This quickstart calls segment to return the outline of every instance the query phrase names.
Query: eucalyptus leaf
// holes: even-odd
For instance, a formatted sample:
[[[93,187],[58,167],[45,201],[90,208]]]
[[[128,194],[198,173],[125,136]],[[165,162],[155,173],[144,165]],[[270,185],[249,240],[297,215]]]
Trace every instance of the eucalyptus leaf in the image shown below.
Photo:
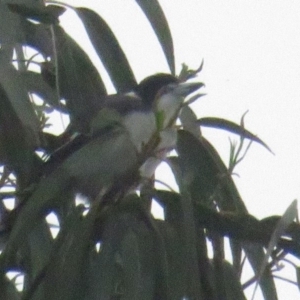
[[[83,217],[80,207],[76,207],[74,211],[70,213],[56,240],[50,262],[45,272],[44,284],[43,288],[45,293],[43,299],[63,299],[65,300],[82,299],[86,291],[87,285],[87,279],[86,274],[92,235],[92,230],[95,219],[95,213],[93,210],[88,213],[87,216]]]
[[[117,39],[112,31],[103,18],[95,12],[87,8],[76,8],[75,10],[82,21],[93,45],[98,55],[105,67],[118,93],[130,92],[137,84],[133,73],[125,54],[119,44]]]
[[[143,11],[150,23],[160,43],[163,50],[171,72],[174,76],[175,72],[175,64],[174,53],[173,42],[171,34],[167,20],[161,7],[157,0],[152,0],[151,2],[147,0],[136,0],[137,3]]]
[[[223,263],[224,277],[225,282],[226,294],[227,299],[246,300],[241,284],[237,275],[233,267],[230,263],[225,260]],[[216,282],[216,290],[218,287],[218,282]]]
[[[225,130],[235,134],[237,134],[244,138],[246,138],[252,141],[259,143],[272,153],[273,153],[271,149],[260,139],[242,126],[228,120],[220,118],[212,117],[205,117],[207,118],[202,118],[197,121],[200,126],[209,127]]]
[[[188,106],[183,106],[180,112],[179,118],[181,122],[183,129],[192,133],[195,137],[200,138],[201,134],[200,128],[197,123],[197,119],[196,115],[192,109]]]
[[[65,8],[60,6],[52,5],[41,7],[31,6],[24,4],[9,3],[7,4],[10,10],[11,11],[18,14],[23,17],[47,24],[54,24],[58,23],[58,18],[61,14],[65,12]]]
[[[68,34],[59,26],[54,26],[55,42],[57,57],[53,56],[52,61],[55,67],[57,61],[58,70],[54,70],[57,77],[58,86],[56,86],[59,95],[67,101],[67,106],[70,112],[71,121],[73,121],[80,127],[85,127],[90,117],[103,106],[103,96],[106,95],[106,89],[98,72],[88,56]]]
[[[289,206],[286,210],[285,212],[278,222],[272,235],[269,244],[263,261],[261,265],[260,271],[259,271],[257,283],[253,293],[254,296],[254,294],[262,276],[267,266],[268,261],[274,248],[277,244],[280,238],[285,232],[289,225],[293,223],[297,216],[297,200],[294,200]]]
[[[54,89],[49,86],[42,77],[41,74],[35,72],[29,71],[25,71],[27,72],[22,72],[20,75],[25,84],[28,91],[37,95],[45,101],[49,105],[57,110],[65,113],[67,110],[65,106],[61,103],[57,96],[58,96]]]
[[[178,160],[172,160],[171,169],[175,171],[174,173],[181,195],[181,199],[182,221],[181,219],[182,225],[179,229],[179,236],[181,236],[183,244],[183,249],[185,260],[183,275],[184,284],[186,285],[186,289],[187,297],[191,297],[193,299],[200,299],[203,295],[203,290],[200,281],[199,264],[195,265],[194,262],[198,260],[197,249],[197,237],[196,233],[198,233],[196,226],[193,204],[194,199],[191,195],[191,184],[193,175],[189,168],[187,156],[183,155],[182,151],[183,141],[182,136],[184,131],[179,131],[178,134],[177,150],[178,154]]]
[[[28,130],[32,138],[32,143],[37,146],[39,142],[38,140],[39,122],[31,104],[26,87],[19,74],[15,68],[10,64],[5,63],[0,61],[1,65],[0,70],[0,84],[4,90],[6,94],[12,108],[25,129]]]

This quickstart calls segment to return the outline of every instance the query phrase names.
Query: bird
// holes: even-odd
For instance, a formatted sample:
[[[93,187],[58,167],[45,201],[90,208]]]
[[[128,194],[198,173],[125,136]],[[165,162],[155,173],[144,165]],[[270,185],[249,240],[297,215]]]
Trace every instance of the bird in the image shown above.
[[[75,156],[80,161],[79,155],[84,152],[88,153],[88,149],[95,145],[97,140],[103,144],[110,139],[109,136],[119,135],[115,131],[120,127],[115,125],[121,125],[124,131],[123,134],[127,134],[129,139],[134,146],[129,156],[141,156],[142,152],[148,144],[155,132],[161,132],[157,138],[161,141],[156,147],[160,155],[175,146],[176,135],[173,129],[169,128],[179,109],[185,97],[200,88],[203,84],[195,82],[179,82],[178,78],[170,74],[160,73],[145,78],[131,92],[123,94],[115,94],[107,96],[103,99],[101,108],[99,114],[95,114],[90,124],[90,134],[78,134],[54,153],[46,164],[47,173],[60,164],[65,161],[70,168],[69,172],[73,178],[78,176],[75,175],[78,163],[75,164],[68,161],[75,161]],[[145,163],[143,170],[148,170],[148,174],[144,171],[144,177],[150,177],[158,164],[159,159],[151,159],[157,161],[150,169]],[[87,189],[83,188],[83,193],[95,197],[95,193],[90,194],[86,189],[92,190],[90,184]],[[111,117],[105,127],[101,120],[108,115]],[[92,170],[83,161],[80,170]],[[132,160],[137,160],[137,157],[131,157]],[[90,172],[93,174],[102,171],[100,171]],[[120,157],[125,157],[121,153]],[[89,182],[94,181],[90,178]],[[107,157],[107,166],[109,161]],[[84,161],[88,162],[89,158]],[[146,155],[150,153],[143,153]]]
[[[168,152],[173,145],[176,135],[172,134],[171,141],[167,137],[174,124],[185,97],[202,87],[203,83],[187,82],[181,82],[174,76],[167,74],[155,74],[141,81],[131,93],[120,95],[111,95],[104,99],[105,104],[95,115],[91,121],[89,134],[79,134],[68,143],[56,151],[46,164],[48,167],[41,179],[27,199],[23,201],[17,217],[12,225],[9,240],[3,253],[1,262],[3,266],[9,264],[20,246],[25,241],[27,236],[39,219],[43,219],[51,211],[55,211],[61,207],[61,201],[71,201],[69,195],[70,190],[88,197],[92,206],[103,200],[105,195],[117,195],[118,192],[125,191],[137,184],[143,170],[151,169],[149,176],[154,172],[158,161],[156,157],[157,153]],[[111,200],[107,196],[105,200]],[[154,139],[155,143],[151,144]]]

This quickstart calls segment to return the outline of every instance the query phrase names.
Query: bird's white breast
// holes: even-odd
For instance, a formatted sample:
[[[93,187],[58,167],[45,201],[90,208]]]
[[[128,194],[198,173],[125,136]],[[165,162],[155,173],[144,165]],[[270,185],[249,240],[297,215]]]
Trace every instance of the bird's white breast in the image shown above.
[[[135,114],[130,114],[125,117],[124,124],[129,133],[131,137],[131,139],[136,148],[138,152],[141,152],[142,148],[142,146],[147,144],[156,130],[156,123],[155,116],[153,112],[145,112],[142,111],[138,112],[133,113]]]

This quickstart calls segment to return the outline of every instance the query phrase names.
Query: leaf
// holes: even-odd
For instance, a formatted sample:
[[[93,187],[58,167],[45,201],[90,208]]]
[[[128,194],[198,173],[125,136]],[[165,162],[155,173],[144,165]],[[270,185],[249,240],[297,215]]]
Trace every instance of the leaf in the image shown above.
[[[181,199],[180,194],[173,192],[161,190],[155,190],[155,194],[154,197],[159,203],[163,207],[164,211],[165,219],[168,223],[172,224],[174,223],[175,225],[178,224],[178,220],[182,218]],[[169,158],[168,161],[170,162]]]
[[[254,270],[254,274],[258,275],[265,256],[264,248],[261,246],[257,245],[253,243],[244,243],[243,245],[243,249],[245,252],[253,270]],[[269,300],[276,300],[278,299],[274,279],[270,271],[271,270],[266,269],[260,280],[259,285],[261,289],[264,299]]]
[[[210,117],[206,117],[208,118],[204,118],[198,119],[198,124],[201,126],[210,127],[225,130],[241,136],[242,137],[249,139],[262,145],[263,146],[272,153],[273,153],[271,149],[260,139],[242,126],[228,120],[220,118]]]
[[[246,300],[241,284],[237,275],[233,267],[229,262],[225,261],[224,260],[223,265],[224,277],[226,293],[226,299]],[[218,288],[218,284],[216,281],[216,288]]]
[[[34,229],[35,225],[40,224],[51,208],[57,206],[57,202],[62,199],[62,195],[68,184],[68,179],[64,172],[58,172],[52,176],[43,179],[39,184],[36,190],[20,210],[12,230],[7,244],[4,250],[1,254],[0,266],[0,270],[3,270],[14,264],[16,257],[17,250],[23,247],[25,242],[28,238],[30,232]]]
[[[22,31],[18,33],[16,38],[17,42],[23,45],[27,45],[31,47],[41,53],[45,58],[53,56],[53,38],[50,31],[48,26],[44,24],[34,24],[27,20],[22,20]]]
[[[154,291],[156,283],[155,276],[157,276],[157,261],[161,253],[156,252],[156,242],[150,228],[147,225],[147,221],[141,218],[139,209],[136,205],[140,206],[141,199],[132,195],[125,199],[123,199],[125,202],[130,201],[114,209],[104,221],[101,229],[102,233],[101,238],[101,249],[99,253],[95,255],[92,263],[88,281],[91,283],[86,299],[110,299],[122,295],[124,299],[153,299]],[[135,203],[136,198],[139,202]]]
[[[7,4],[2,2],[1,0],[0,7],[0,36],[1,44],[12,45],[15,43],[17,35],[22,36],[19,19],[20,19],[19,16],[13,13],[8,9]]]
[[[30,269],[28,270],[28,274],[31,279],[36,277],[42,269],[47,262],[48,262],[50,253],[53,245],[53,240],[48,223],[44,220],[39,223],[39,226],[35,227],[30,234],[28,239],[28,243],[30,247],[30,257],[26,258],[30,261]]]
[[[106,89],[98,72],[88,56],[68,34],[59,26],[55,26],[54,29],[57,58],[53,54],[51,62],[55,65],[55,60],[57,59],[58,70],[55,70],[58,77],[58,92],[61,97],[66,99],[68,108],[70,112],[71,121],[74,121],[79,127],[85,127],[90,119],[103,105],[103,98],[106,94]]]
[[[157,221],[160,229],[161,235],[163,236],[164,244],[166,249],[168,262],[168,267],[169,299],[182,299],[183,295],[186,295],[187,288],[186,281],[184,275],[186,270],[187,258],[185,254],[184,237],[180,234],[180,230],[178,230],[181,224],[179,221],[181,219],[177,219],[177,224],[172,222],[172,224],[166,221],[162,222]]]
[[[197,118],[193,110],[188,106],[183,106],[180,112],[180,113],[179,117],[184,130],[188,131],[194,135],[195,137],[200,138],[201,134],[200,128],[199,127],[197,123]]]
[[[88,35],[98,55],[106,69],[118,93],[124,93],[132,90],[137,85],[135,78],[125,54],[119,44],[117,39],[108,25],[97,13],[87,8],[76,8],[75,10],[82,21],[86,29]]]
[[[11,12],[17,13],[18,14],[23,17],[47,24],[57,24],[58,22],[58,17],[64,13],[66,9],[62,6],[50,5],[43,7],[36,7],[23,4],[9,3],[7,5]]]
[[[0,84],[7,96],[7,100],[8,100],[17,117],[21,122],[23,127],[27,130],[30,135],[32,144],[37,147],[39,143],[38,131],[39,133],[39,122],[31,104],[29,99],[27,90],[17,70],[13,66],[2,61],[2,57],[0,55]]]
[[[293,223],[293,222],[297,217],[297,200],[294,200],[289,206],[278,222],[276,226],[270,239],[270,241],[262,263],[259,271],[258,276],[257,282],[254,290],[252,299],[254,299],[254,295],[261,278],[267,266],[270,257],[274,248],[277,244],[280,238],[285,232],[289,225]]]
[[[177,144],[178,160],[172,160],[170,166],[173,172],[181,194],[181,203],[182,219],[179,221],[183,224],[179,229],[179,235],[183,244],[183,251],[186,262],[185,263],[185,267],[183,272],[184,284],[186,285],[187,295],[193,299],[201,299],[203,294],[202,288],[200,284],[199,271],[199,264],[195,264],[195,261],[198,261],[197,244],[197,235],[198,231],[196,227],[193,203],[194,199],[191,195],[191,183],[193,175],[189,165],[189,161],[187,160],[187,156],[182,157],[182,151],[183,141],[182,137],[184,131],[178,131],[178,140]]]
[[[1,295],[0,293],[1,300],[21,300],[21,297],[15,286],[13,282],[8,280],[6,277],[0,279],[0,283]]]
[[[211,198],[216,190],[219,182],[220,173],[209,152],[203,146],[199,140],[190,133],[186,131],[180,130],[178,134],[177,150],[180,161],[179,164],[185,177],[185,183],[193,200],[193,201],[205,203],[210,206],[211,202]]]
[[[53,32],[49,31],[49,26],[42,24],[33,24],[28,21],[24,20],[23,25],[23,31],[25,36],[22,35],[18,37],[18,42],[32,47],[41,53],[45,57],[49,58],[42,66],[42,75],[44,79],[49,85],[53,87],[58,95],[56,98],[65,99],[67,103],[67,107],[70,112],[71,121],[77,126],[77,130],[82,131],[86,130],[89,120],[103,105],[103,96],[106,96],[107,94],[104,84],[97,70],[91,61],[89,57],[71,37],[59,26],[53,26]],[[54,31],[54,37],[51,35]]]
[[[32,108],[30,104],[26,105],[27,98],[27,94],[24,93],[25,99],[21,98],[22,94],[21,92],[18,99],[18,91],[23,88],[15,86],[16,89],[9,94],[13,97],[15,97],[13,102],[8,97],[8,95],[1,85],[1,77],[0,79],[0,121],[1,125],[0,138],[0,143],[1,155],[0,159],[2,163],[9,165],[11,169],[16,175],[20,189],[24,188],[38,177],[38,170],[41,164],[41,160],[36,155],[34,151],[39,144],[38,127],[35,127],[34,121],[37,117],[30,121],[25,119],[24,116],[30,116]],[[11,82],[9,89],[13,88],[15,82]],[[21,109],[25,109],[22,115]],[[30,111],[26,111],[27,107]],[[26,124],[22,123],[23,120]],[[32,125],[33,128],[29,127]]]
[[[150,0],[135,0],[140,7],[148,19],[160,43],[164,53],[169,66],[170,70],[173,75],[175,74],[175,64],[174,53],[173,42],[171,34],[167,20],[161,7],[157,0],[148,1]]]
[[[24,72],[20,73],[21,78],[24,82],[28,91],[37,95],[41,98],[48,104],[52,107],[59,111],[63,112],[67,112],[67,110],[65,106],[61,103],[57,97],[57,94],[54,89],[49,86],[42,77],[41,74],[35,72],[29,71]]]
[[[45,294],[43,299],[47,300],[58,299],[70,300],[77,299],[81,299],[85,293],[85,289],[87,284],[86,272],[88,261],[94,222],[96,217],[95,206],[84,218],[82,215],[82,210],[80,207],[76,207],[74,211],[70,213],[56,240],[50,261],[45,273],[44,284],[44,288]]]
[[[295,267],[297,282],[297,286],[300,291],[300,267]]]

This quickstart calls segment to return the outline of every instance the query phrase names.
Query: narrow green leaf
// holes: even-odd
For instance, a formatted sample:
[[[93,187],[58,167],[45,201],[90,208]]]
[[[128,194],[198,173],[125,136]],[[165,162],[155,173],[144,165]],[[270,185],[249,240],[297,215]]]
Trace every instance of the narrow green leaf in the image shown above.
[[[182,219],[177,219],[177,225],[175,221],[171,223],[167,221],[161,222],[157,221],[160,229],[161,234],[163,238],[167,254],[168,264],[168,268],[169,298],[167,299],[182,299],[182,297],[186,295],[187,287],[186,282],[184,276],[186,269],[187,259],[185,251],[185,238],[180,233],[180,226],[183,224],[179,221]]]
[[[41,164],[41,160],[35,155],[34,151],[39,145],[38,127],[36,127],[34,123],[35,118],[30,122],[23,117],[32,115],[31,111],[32,109],[29,102],[28,106],[24,103],[19,103],[27,100],[27,94],[25,99],[19,98],[15,98],[13,102],[9,98],[6,92],[0,84],[0,121],[2,129],[0,133],[0,145],[1,155],[0,159],[4,164],[8,164],[18,179],[19,187],[20,189],[24,188],[38,177],[37,171]],[[18,97],[18,90],[16,86],[16,90],[9,95]],[[24,111],[22,116],[21,108],[26,109],[26,106],[30,110]]]
[[[76,8],[75,10],[82,21],[85,27],[91,41],[98,55],[105,67],[118,93],[123,93],[131,90],[137,85],[135,78],[125,54],[119,44],[117,39],[108,25],[97,13],[87,8]]]
[[[264,248],[261,246],[257,245],[253,243],[244,243],[243,246],[243,250],[244,250],[254,272],[255,273],[257,277],[261,269],[261,267],[263,263],[265,255]],[[259,285],[261,289],[264,299],[269,300],[277,300],[278,298],[275,284],[274,279],[270,271],[271,270],[266,269],[261,278],[259,282]]]
[[[194,135],[195,137],[200,138],[201,134],[200,128],[197,123],[197,119],[196,115],[192,109],[188,106],[183,106],[180,112],[180,113],[179,117],[184,130],[188,131]]]
[[[138,237],[130,230],[128,230],[125,236],[122,241],[121,248],[121,252],[120,254],[121,258],[121,262],[125,276],[124,277],[124,287],[125,295],[124,299],[129,299],[135,300],[144,299],[143,294],[140,290],[141,285],[140,280],[142,279],[141,268],[142,270],[141,259],[141,254],[139,248],[138,241]],[[145,290],[142,292],[146,292]]]
[[[70,112],[71,121],[75,120],[78,125],[84,127],[94,113],[98,111],[103,104],[103,100],[102,96],[106,95],[106,89],[98,72],[88,56],[68,34],[59,26],[54,26],[55,41],[55,45],[57,57],[53,54],[51,62],[54,67],[55,73],[58,77],[58,86],[55,87],[59,95],[67,101],[67,106]],[[58,70],[55,69],[57,59]]]
[[[300,267],[296,267],[295,269],[296,271],[297,285],[300,292]]]
[[[210,117],[206,117],[208,118],[202,118],[197,121],[200,126],[209,127],[225,130],[230,132],[241,136],[255,142],[259,143],[272,153],[273,153],[271,149],[260,139],[242,126],[228,120],[220,118]]]
[[[68,108],[70,112],[71,121],[76,125],[78,130],[84,130],[88,124],[88,120],[103,106],[103,96],[107,95],[105,86],[96,68],[91,61],[89,57],[73,39],[59,26],[53,26],[51,32],[46,24],[33,24],[24,19],[22,31],[24,35],[18,35],[18,42],[22,44],[28,45],[40,52],[43,56],[52,59],[42,64],[41,71],[43,78],[51,87],[55,89],[58,98],[66,100]]]
[[[173,192],[161,190],[156,190],[155,193],[154,197],[164,209],[165,220],[169,223],[175,224],[179,221],[178,220],[182,218],[182,214],[181,203],[180,194]],[[168,161],[170,162],[169,158]]]
[[[148,1],[150,0],[135,0],[140,7],[148,19],[160,43],[164,53],[169,66],[170,70],[173,75],[175,74],[175,64],[174,53],[173,42],[171,34],[167,20],[161,7],[157,0]]]
[[[37,117],[30,102],[27,89],[18,72],[13,66],[2,61],[2,57],[0,55],[0,84],[4,90],[6,94],[11,106],[22,125],[30,133],[33,145],[37,146],[39,143],[38,133],[39,131],[39,122]]]
[[[229,262],[225,261],[224,261],[223,265],[224,277],[226,293],[226,296],[228,300],[232,299],[241,300],[246,300],[246,298],[243,292],[241,284],[239,279],[233,267]],[[218,284],[216,281],[216,288],[218,288]]]
[[[161,272],[157,271],[158,266],[157,263],[162,253],[158,252],[158,248],[152,231],[145,220],[141,218],[139,209],[141,199],[132,195],[125,199],[122,206],[117,207],[104,219],[101,231],[101,246],[99,254],[94,255],[88,280],[90,284],[88,293],[85,299],[109,299],[122,296],[122,299],[143,299],[148,300],[153,299],[154,291],[156,285],[160,285],[161,281],[157,278],[161,278]],[[135,202],[139,199],[139,203]]]
[[[64,13],[66,9],[65,8],[61,6],[51,5],[37,8],[36,6],[30,6],[25,4],[9,3],[7,5],[11,11],[18,14],[23,17],[47,24],[54,24],[58,23],[58,17]]]
[[[210,206],[211,204],[211,198],[217,190],[220,175],[221,175],[218,168],[210,154],[203,145],[200,140],[187,131],[181,130],[178,133],[177,151],[185,174],[189,176],[189,177],[186,181],[187,186],[193,201],[204,203]]]
[[[25,71],[27,72],[21,72],[20,74],[21,78],[24,82],[28,91],[37,95],[41,98],[48,104],[52,107],[59,111],[63,112],[67,112],[67,110],[65,106],[61,103],[60,102],[54,89],[49,86],[42,77],[41,74],[35,72],[29,71]]]
[[[262,276],[266,268],[269,259],[275,246],[276,246],[280,238],[285,232],[289,225],[293,223],[297,216],[297,200],[294,200],[289,206],[278,222],[271,237],[266,253],[259,272],[257,282],[253,293],[253,297],[251,298],[254,298],[254,294]]]
[[[49,260],[49,256],[53,245],[53,239],[50,230],[49,226],[46,221],[47,220],[42,220],[39,224],[39,226],[36,226],[29,235],[28,240],[29,245],[30,249],[30,257],[28,257],[28,262],[30,262],[30,270],[28,270],[28,274],[31,278],[35,278]]]
[[[33,194],[19,212],[16,220],[11,232],[7,245],[1,255],[0,266],[0,270],[6,269],[9,266],[14,263],[16,254],[18,249],[22,248],[30,233],[36,225],[40,223],[48,213],[50,209],[56,206],[58,201],[61,200],[61,196],[67,186],[67,180],[66,176],[63,172],[59,172],[48,178],[43,179]]]
[[[5,276],[3,279],[1,277],[0,282],[0,291],[1,289],[0,295],[0,299],[3,300],[21,300],[21,296],[19,292],[17,290],[13,282],[8,280]]]
[[[15,43],[17,35],[18,36],[22,36],[20,23],[19,21],[20,17],[9,10],[6,3],[2,3],[5,1],[1,1],[0,6],[0,36],[1,44],[8,44],[12,45]]]
[[[53,251],[51,259],[45,273],[44,286],[44,300],[61,299],[68,300],[81,299],[85,293],[87,283],[86,272],[91,242],[92,230],[96,216],[95,211],[90,211],[87,216],[83,217],[82,212],[80,207],[76,207],[74,212],[70,214],[66,221],[64,228],[62,228],[56,240],[56,244]]]
[[[49,26],[44,24],[34,24],[27,20],[22,20],[22,31],[17,33],[16,38],[17,42],[23,45],[27,45],[35,49],[39,52],[45,57],[52,57],[54,48],[53,43],[53,38],[49,30]]]
[[[198,261],[197,244],[197,233],[194,211],[193,201],[195,201],[195,195],[191,196],[194,191],[191,191],[194,183],[195,183],[194,178],[195,173],[193,171],[190,164],[190,157],[187,155],[183,155],[182,149],[186,146],[184,138],[184,132],[196,139],[192,134],[182,131],[178,131],[178,139],[177,144],[178,160],[172,160],[170,166],[173,172],[179,188],[181,196],[181,203],[182,219],[179,221],[182,222],[182,226],[178,228],[183,244],[183,251],[186,262],[184,267],[183,278],[186,289],[187,296],[193,299],[201,299],[203,294],[203,290],[200,283],[199,272],[199,265],[194,263]],[[189,154],[194,151],[193,147],[189,144]]]

